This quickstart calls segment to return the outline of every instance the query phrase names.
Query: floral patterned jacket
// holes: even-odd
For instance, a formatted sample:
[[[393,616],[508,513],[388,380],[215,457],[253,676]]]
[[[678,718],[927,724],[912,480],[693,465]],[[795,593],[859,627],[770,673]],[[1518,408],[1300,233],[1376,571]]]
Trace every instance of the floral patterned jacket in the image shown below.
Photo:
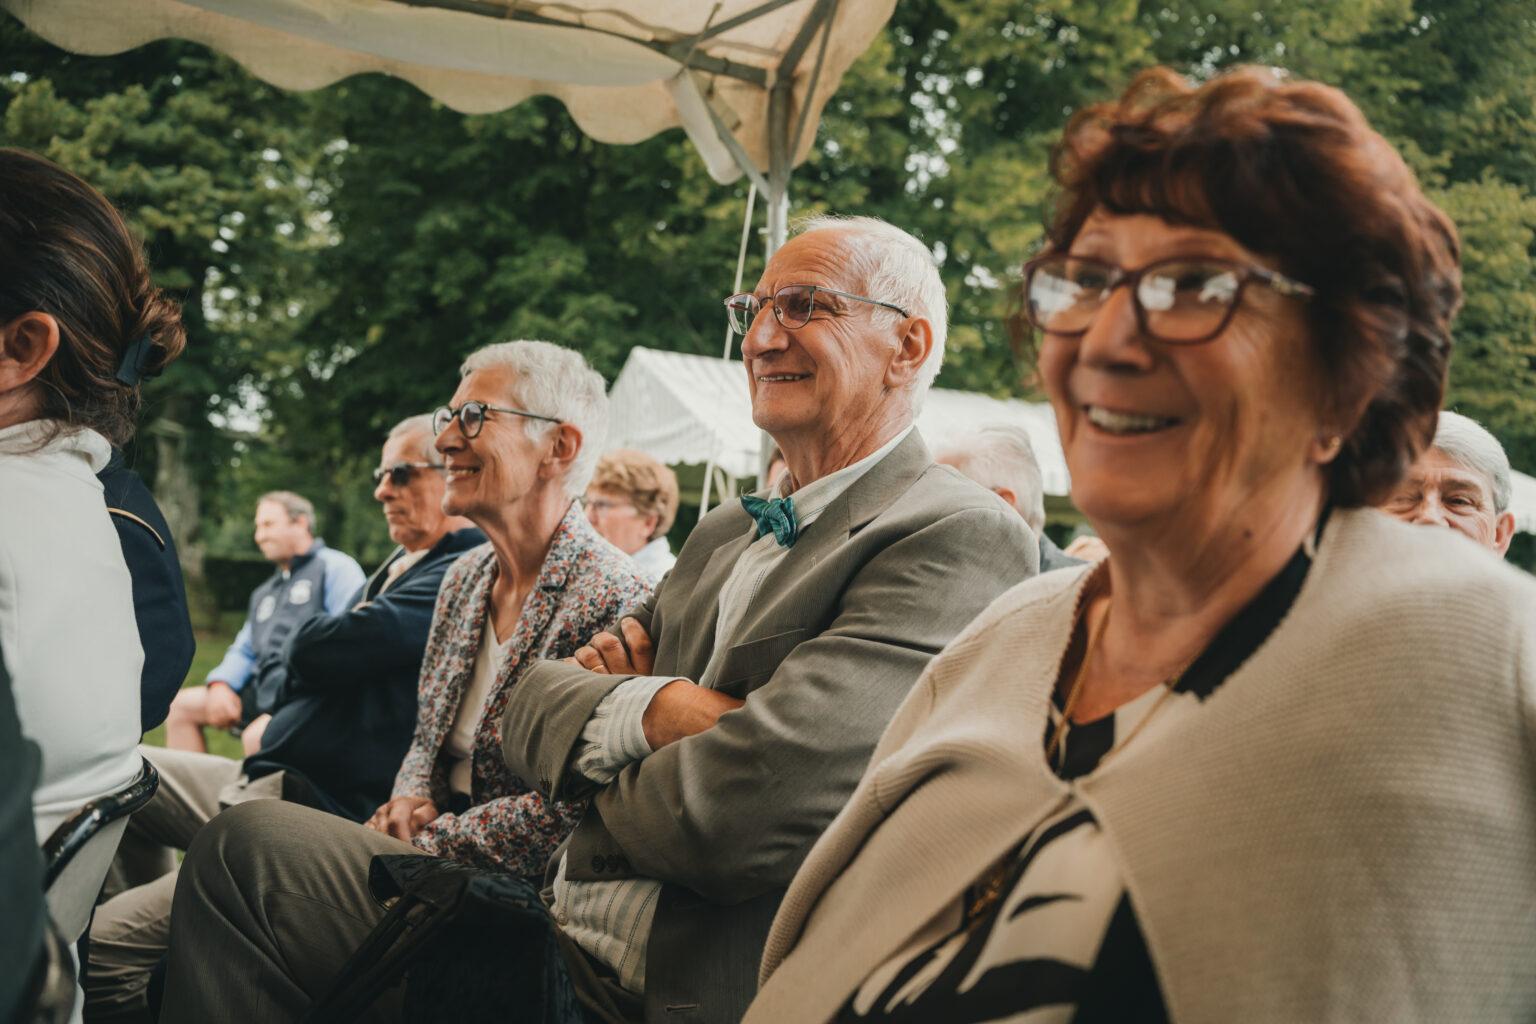
[[[526,667],[538,660],[565,658],[648,594],[650,588],[630,559],[599,536],[574,504],[556,531],[538,581],[528,597],[512,636],[503,643],[501,670],[480,718],[472,748],[472,806],[462,814],[443,813],[412,837],[420,850],[486,868],[524,875],[542,874],[550,855],[581,817],[582,805],[547,801],[508,769],[501,753],[500,722],[510,691]],[[489,543],[468,550],[450,566],[439,593],[424,655],[418,694],[418,717],[414,738],[394,782],[393,795],[430,797],[439,808],[448,806],[448,761],[440,755],[470,679],[489,604],[497,557]]]

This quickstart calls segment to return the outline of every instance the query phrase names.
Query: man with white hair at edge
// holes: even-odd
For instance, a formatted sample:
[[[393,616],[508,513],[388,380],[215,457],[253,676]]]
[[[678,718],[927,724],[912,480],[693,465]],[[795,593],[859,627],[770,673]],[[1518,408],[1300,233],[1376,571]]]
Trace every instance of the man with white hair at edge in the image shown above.
[[[1044,490],[1041,469],[1027,430],[1014,424],[994,423],[979,428],[953,440],[937,457],[939,462],[951,466],[995,493],[1022,517],[1039,542],[1040,573],[1080,565],[1085,562],[1064,553],[1045,532]]]
[[[1455,529],[1503,558],[1507,552],[1515,531],[1514,514],[1509,510],[1512,488],[1510,463],[1503,447],[1493,435],[1474,420],[1452,411],[1441,411],[1433,443],[1419,457],[1392,497],[1381,507],[1391,515],[1411,523]]]
[[[503,749],[512,770],[554,800],[590,801],[576,831],[551,861],[552,913],[562,932],[565,958],[589,1021],[735,1022],[755,992],[757,964],[777,903],[803,857],[850,793],[886,724],[931,657],[994,598],[1036,571],[1037,547],[1023,520],[984,489],[935,462],[912,424],[943,357],[946,305],[943,286],[928,248],[904,231],[870,218],[818,218],[773,256],[755,290],[726,299],[727,315],[740,335],[754,420],[783,450],[789,473],[771,489],[715,509],[696,527],[655,595],[566,663],[544,662],[525,674],[503,718]]]

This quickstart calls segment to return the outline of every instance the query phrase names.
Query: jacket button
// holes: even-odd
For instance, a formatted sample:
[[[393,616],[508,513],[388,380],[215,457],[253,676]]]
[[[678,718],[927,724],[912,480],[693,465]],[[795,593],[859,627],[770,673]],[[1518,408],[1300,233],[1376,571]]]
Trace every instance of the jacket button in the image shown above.
[[[616,855],[609,854],[606,860],[606,867],[609,872],[617,872],[620,868],[621,859]]]
[[[601,873],[604,869],[604,858],[600,855],[593,855],[591,862],[591,868],[594,872]]]

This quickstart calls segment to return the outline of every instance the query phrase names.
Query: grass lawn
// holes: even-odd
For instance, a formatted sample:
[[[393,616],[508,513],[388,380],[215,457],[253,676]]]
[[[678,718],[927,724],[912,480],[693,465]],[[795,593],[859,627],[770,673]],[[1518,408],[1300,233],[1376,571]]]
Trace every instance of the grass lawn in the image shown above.
[[[245,616],[245,612],[229,612],[222,615],[219,629],[215,631],[197,631],[196,636],[196,651],[183,687],[203,684],[207,674],[222,660],[224,653],[236,634]],[[244,756],[239,739],[222,730],[204,729],[209,752],[242,761]],[[163,724],[144,734],[143,743],[155,746],[164,746],[166,729]]]

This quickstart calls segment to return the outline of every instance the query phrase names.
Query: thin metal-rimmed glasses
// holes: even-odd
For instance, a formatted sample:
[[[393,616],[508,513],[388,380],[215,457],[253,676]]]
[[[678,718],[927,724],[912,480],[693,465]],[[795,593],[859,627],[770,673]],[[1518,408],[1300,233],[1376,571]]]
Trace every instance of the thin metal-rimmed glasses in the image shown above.
[[[1315,294],[1312,287],[1260,266],[1218,258],[1197,256],[1162,259],[1130,271],[1098,259],[1052,254],[1025,263],[1024,310],[1029,323],[1044,332],[1072,337],[1085,334],[1115,288],[1128,285],[1140,331],[1159,341],[1172,344],[1195,344],[1215,339],[1231,321],[1247,285],[1255,281],[1287,296],[1305,298]]]
[[[786,329],[796,329],[806,325],[817,308],[816,297],[818,293],[869,303],[896,311],[904,317],[911,316],[906,310],[888,302],[813,285],[787,285],[779,289],[768,299],[759,299],[754,293],[740,293],[730,296],[724,300],[732,330],[743,336],[749,331],[764,303],[771,302],[776,319]]]
[[[413,474],[416,469],[432,469],[441,470],[445,468],[443,463],[419,462],[408,462],[402,461],[387,467],[377,467],[372,472],[372,479],[377,487],[387,475],[393,487],[402,487],[408,484]]]
[[[600,498],[596,499],[583,499],[584,508],[592,510],[601,515],[612,509],[624,508],[633,510],[634,506],[631,502]]]
[[[466,439],[472,439],[478,436],[484,424],[487,412],[500,412],[558,424],[563,422],[557,418],[508,407],[496,407],[471,399],[456,409],[446,406],[438,408],[433,414],[432,423],[434,435],[442,434],[454,420],[458,420],[461,432]]]

